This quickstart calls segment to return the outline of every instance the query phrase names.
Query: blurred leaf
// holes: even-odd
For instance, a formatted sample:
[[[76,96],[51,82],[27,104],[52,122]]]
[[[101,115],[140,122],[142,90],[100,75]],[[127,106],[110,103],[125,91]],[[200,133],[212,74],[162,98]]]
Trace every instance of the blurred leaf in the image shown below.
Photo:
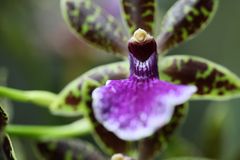
[[[222,113],[223,117],[220,116],[222,115],[218,115],[219,117],[215,119],[219,119],[222,124],[221,126],[218,127],[222,127],[218,130],[222,131],[222,137],[220,134],[221,142],[221,146],[219,146],[221,153],[220,151],[219,159],[224,159],[222,160],[229,159],[234,160],[238,160],[238,158],[240,147],[240,141],[238,141],[238,140],[240,133],[240,125],[238,125],[239,118],[240,112],[239,103],[240,105],[240,99],[236,99],[236,100],[229,101],[224,103],[217,103],[215,107],[213,106],[215,109],[216,110],[218,110],[216,108],[219,107],[219,110],[221,109],[223,110]],[[224,113],[224,110],[227,112],[228,113]],[[224,114],[226,114],[226,117],[224,117]],[[215,111],[217,112],[221,112],[219,111]],[[227,109],[224,108],[227,107]]]
[[[205,28],[212,18],[213,17],[218,5],[218,0],[178,0],[169,10],[166,15],[163,21],[162,25],[161,32],[158,38],[158,45],[160,52],[164,52],[169,49],[170,49],[175,46],[176,46],[180,43],[192,38],[197,33],[201,31]]]
[[[240,79],[233,73],[227,69],[222,66],[202,58],[195,57],[191,56],[170,56],[162,59],[159,66],[160,70],[160,75],[161,79],[175,83],[180,84],[196,85],[198,89],[197,93],[193,97],[193,99],[197,99],[202,100],[202,99],[217,100],[224,100],[229,99],[240,96]]]
[[[79,36],[83,37],[89,42],[100,48],[106,50],[104,51],[116,53],[122,56],[127,56],[127,42],[128,38],[121,26],[115,19],[114,17],[108,14],[101,8],[92,2],[92,0],[61,0],[61,7],[64,18],[73,31]]]
[[[106,160],[106,158],[95,148],[90,144],[86,142],[84,142],[80,140],[61,140],[57,141],[47,141],[39,142],[37,145],[38,150],[44,159],[49,160],[64,160],[66,159],[71,160],[75,160],[79,159],[84,160]]]
[[[50,65],[54,62],[49,60],[50,54],[43,54],[43,52],[48,53],[52,52],[48,45],[43,46],[44,43],[40,38],[37,22],[40,18],[36,18],[36,12],[38,8],[34,7],[33,1],[25,0],[20,3],[14,0],[12,1],[7,1],[2,5],[1,3],[0,16],[0,64],[8,68],[12,78],[14,78],[15,85],[21,81],[22,86],[34,86],[40,88],[44,88],[49,87],[49,83],[52,77],[51,69],[49,69]],[[42,79],[41,83],[39,83],[39,79]],[[56,83],[56,78],[53,82]]]
[[[155,9],[156,7],[155,0],[122,0],[123,9],[124,13],[124,17],[129,27],[130,33],[133,34],[133,32],[139,28],[143,29],[148,32],[148,33],[153,34],[154,28]]]
[[[128,67],[127,63],[123,62],[120,62],[116,63],[105,65],[98,67],[95,68],[85,73],[73,81],[68,84],[60,93],[57,99],[53,104],[51,107],[53,113],[67,116],[78,115],[84,114],[86,111],[86,105],[88,106],[89,101],[91,101],[91,93],[94,89],[100,85],[104,85],[105,84],[107,80],[112,79],[112,80],[126,78],[128,75]]]
[[[183,138],[176,135],[169,141],[167,149],[161,154],[162,159],[164,159],[168,157],[182,157],[187,156],[191,157],[196,156],[201,156],[200,150],[193,144],[195,143],[190,142]]]
[[[226,121],[227,115],[231,112],[229,112],[231,107],[227,103],[217,102],[219,103],[213,102],[208,108],[206,112],[202,127],[203,133],[203,143],[202,149],[205,156],[216,159],[220,159],[222,147],[223,147],[223,134],[224,126],[226,125]]]

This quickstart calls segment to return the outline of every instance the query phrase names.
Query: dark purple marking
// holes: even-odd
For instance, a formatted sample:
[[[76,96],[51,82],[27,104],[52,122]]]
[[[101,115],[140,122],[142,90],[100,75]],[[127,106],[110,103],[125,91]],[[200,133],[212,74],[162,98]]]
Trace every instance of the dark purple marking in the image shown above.
[[[68,95],[65,100],[65,103],[72,106],[77,106],[81,101],[81,96],[77,97],[70,91]]]

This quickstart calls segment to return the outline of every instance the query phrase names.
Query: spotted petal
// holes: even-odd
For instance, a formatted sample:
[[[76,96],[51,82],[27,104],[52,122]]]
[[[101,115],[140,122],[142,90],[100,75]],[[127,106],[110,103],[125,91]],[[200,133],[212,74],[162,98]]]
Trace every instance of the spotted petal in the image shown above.
[[[121,55],[126,56],[126,46],[128,38],[127,34],[124,32],[120,24],[116,21],[114,17],[107,13],[99,6],[90,0],[61,0],[61,6],[64,18],[71,28],[78,36],[82,37],[94,45],[109,52],[116,53]]]
[[[164,52],[181,43],[192,38],[197,33],[204,29],[213,17],[218,5],[218,0],[178,0],[169,10],[166,15],[163,21],[160,35],[158,38],[158,45],[160,52]]]
[[[122,4],[124,13],[124,17],[129,27],[130,33],[132,34],[136,29],[141,28],[147,31],[148,33],[153,34],[154,25],[155,7],[155,0],[122,0]]]
[[[190,98],[192,94],[196,91],[196,87],[192,86],[176,85],[156,79],[153,79],[144,81],[136,81],[130,78],[126,80],[113,80],[107,82],[106,86],[101,87],[94,90],[92,95],[93,99],[93,108],[95,116],[99,122],[103,124],[108,130],[116,134],[119,138],[130,141],[138,140],[150,136],[157,130],[167,124],[171,119],[175,106],[182,104]]]
[[[88,71],[68,84],[59,94],[55,101],[52,103],[51,107],[51,111],[55,114],[59,114],[65,116],[69,116],[82,115],[84,109],[86,105],[89,107],[88,102],[91,101],[91,91],[100,85],[104,85],[108,79],[123,79],[127,77],[129,73],[128,68],[129,67],[126,62],[116,62],[118,63],[109,64],[97,67],[92,69],[93,70]],[[1,87],[0,89],[0,96],[1,94]]]
[[[200,100],[206,99],[211,100],[226,100],[234,98],[240,98],[240,78],[232,72],[226,68],[220,65],[205,59],[198,57],[194,56],[180,55],[175,56],[168,56],[162,59],[159,65],[160,73],[160,77],[164,80],[178,84],[182,84],[187,85],[191,84],[195,85],[198,89],[197,93],[191,98],[195,99]]]

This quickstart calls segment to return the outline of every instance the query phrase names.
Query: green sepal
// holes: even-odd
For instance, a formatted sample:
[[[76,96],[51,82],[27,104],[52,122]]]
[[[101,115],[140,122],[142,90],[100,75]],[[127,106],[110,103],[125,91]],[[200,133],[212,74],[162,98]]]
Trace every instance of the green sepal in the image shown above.
[[[143,29],[148,32],[148,33],[153,34],[154,29],[154,25],[155,11],[156,7],[155,0],[122,0],[123,12],[124,19],[125,19],[129,27],[129,31],[132,35],[133,33],[133,32],[139,28]]]
[[[48,160],[104,160],[106,159],[94,146],[89,143],[80,140],[72,139],[68,139],[68,140],[48,141],[37,142],[37,149],[40,154],[41,157],[43,157]]]
[[[112,133],[106,130],[102,125],[98,123],[93,114],[92,109],[92,103],[91,94],[94,89],[105,84],[107,80],[124,79],[128,77],[129,73],[129,66],[127,62],[123,61],[124,62],[119,62],[111,64],[100,66],[93,69],[85,73],[73,81],[68,84],[60,93],[57,99],[50,108],[54,114],[60,114],[64,116],[83,115],[89,117],[93,125],[94,131],[93,135],[95,139],[100,146],[105,151],[110,154],[117,153],[126,153],[129,147],[128,143],[118,138]],[[70,96],[71,101],[68,101]],[[72,101],[73,103],[68,103]]]
[[[159,64],[160,74],[160,79],[179,84],[194,85],[198,88],[197,92],[193,95],[192,99],[203,100],[201,99],[216,100],[224,100],[233,98],[240,97],[240,79],[233,73],[224,67],[205,59],[193,56],[169,56],[162,59]]]
[[[61,8],[64,18],[66,22],[70,27],[73,32],[79,37],[79,36],[85,39],[89,42],[98,47],[112,53],[116,53],[122,56],[127,56],[127,42],[128,38],[127,33],[125,33],[121,26],[114,17],[106,13],[102,8],[97,5],[91,0],[61,0]]]
[[[58,100],[51,106],[53,113],[57,113],[63,115],[76,115],[76,114],[80,115],[82,114],[90,118],[93,125],[94,131],[93,135],[95,139],[100,146],[105,151],[110,154],[117,153],[127,153],[129,147],[129,143],[125,142],[126,141],[121,140],[117,137],[111,132],[107,131],[102,125],[98,123],[93,114],[92,109],[92,103],[91,94],[93,90],[97,87],[105,84],[107,80],[124,79],[128,77],[129,73],[129,66],[127,62],[123,61],[124,62],[119,62],[98,67],[95,68],[87,72],[66,86],[59,95]],[[73,99],[79,99],[82,101],[73,101],[79,103],[66,103],[69,96]],[[89,85],[94,84],[96,85]]]
[[[158,154],[165,149],[170,137],[171,137],[174,132],[179,126],[182,122],[184,118],[187,113],[188,109],[188,103],[187,103],[177,106],[176,107],[172,118],[170,122],[165,126],[157,131],[154,135],[148,138],[146,138],[139,142],[139,151],[138,149],[139,156],[138,160],[150,160],[152,159]]]
[[[56,99],[56,100],[51,106],[52,113],[68,116],[84,115],[88,114],[89,110],[88,105],[89,107],[89,101],[91,101],[91,93],[95,88],[105,84],[107,80],[122,79],[127,77],[129,73],[128,68],[128,64],[125,62],[120,62],[116,63],[105,65],[98,67],[95,68],[85,73],[79,77],[68,84],[60,93]]]
[[[207,25],[211,20],[214,15],[218,5],[218,0],[178,0],[169,10],[166,15],[162,23],[161,31],[159,36],[157,40],[158,46],[159,49],[161,53],[165,53],[165,52],[173,47],[177,46],[179,44],[192,38],[199,32],[205,29]]]

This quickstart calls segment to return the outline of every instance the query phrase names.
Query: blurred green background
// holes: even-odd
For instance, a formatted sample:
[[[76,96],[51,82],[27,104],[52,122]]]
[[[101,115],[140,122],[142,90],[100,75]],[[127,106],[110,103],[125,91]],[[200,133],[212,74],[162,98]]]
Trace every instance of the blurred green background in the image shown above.
[[[44,0],[38,1],[24,0],[20,1],[14,0],[2,0],[0,7],[0,68],[6,68],[8,73],[7,85],[14,88],[29,90],[37,89],[58,92],[69,82],[92,67],[120,60],[113,56],[90,46],[82,40],[76,38],[68,29],[61,16],[59,1],[54,0],[50,1]],[[191,103],[189,114],[184,125],[177,135],[178,136],[182,135],[184,139],[173,138],[172,144],[166,151],[165,155],[169,157],[196,155],[228,160],[236,160],[240,159],[240,143],[239,139],[240,131],[240,100],[236,99],[225,102],[214,102],[204,101]],[[227,1],[221,0],[218,12],[212,22],[206,30],[193,40],[180,46],[180,47],[171,51],[170,54],[191,54],[209,59],[225,66],[240,76],[240,13],[239,11],[240,1],[235,0]],[[27,104],[12,102],[13,109],[11,122],[18,124],[63,124],[72,121],[63,117],[51,116],[47,110]],[[22,146],[17,149],[19,159],[32,159],[31,149],[28,145],[31,141],[24,139],[14,139],[15,145]],[[120,18],[119,0],[95,0],[118,18]],[[166,11],[175,1],[171,0],[159,0],[159,11],[162,17]]]

